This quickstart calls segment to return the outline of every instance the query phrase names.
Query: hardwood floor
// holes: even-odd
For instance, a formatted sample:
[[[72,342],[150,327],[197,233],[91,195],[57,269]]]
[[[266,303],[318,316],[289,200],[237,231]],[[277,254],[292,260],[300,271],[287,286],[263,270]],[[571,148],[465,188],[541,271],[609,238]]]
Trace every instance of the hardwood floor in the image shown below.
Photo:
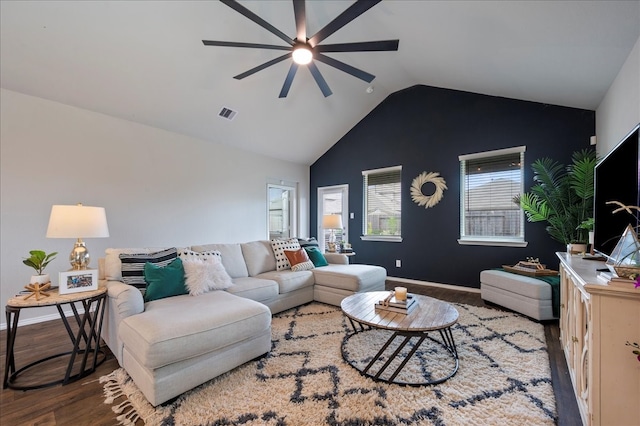
[[[0,394],[0,425],[36,425],[40,426],[59,425],[116,425],[116,415],[111,409],[111,405],[105,405],[99,378],[118,368],[118,363],[105,345],[108,359],[91,375],[67,385],[27,391],[3,389]],[[15,357],[18,368],[41,358],[69,350],[70,342],[61,320],[19,327],[15,348]],[[581,425],[580,417],[563,355],[559,343],[559,331],[557,321],[543,322],[549,351],[553,384],[559,416],[559,425],[568,426]],[[452,290],[445,288],[387,282],[387,289],[399,285],[409,288],[409,292],[435,297],[442,300],[498,309],[504,309],[493,305],[488,305],[483,301],[478,293]],[[45,382],[63,377],[67,359],[64,357],[47,362],[29,371],[35,381]],[[0,364],[3,376],[6,356],[6,329],[0,332]]]

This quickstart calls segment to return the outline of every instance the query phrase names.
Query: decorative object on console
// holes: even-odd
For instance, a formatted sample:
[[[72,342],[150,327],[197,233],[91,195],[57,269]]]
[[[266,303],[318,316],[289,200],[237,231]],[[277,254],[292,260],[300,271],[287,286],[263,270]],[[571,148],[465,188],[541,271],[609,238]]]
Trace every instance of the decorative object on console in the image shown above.
[[[343,228],[342,218],[340,214],[323,215],[322,228],[330,230],[328,242],[328,252],[336,252],[336,243],[335,230]]]
[[[608,268],[619,277],[633,280],[640,275],[640,242],[638,236],[638,229],[629,224],[624,231],[609,257],[606,263]],[[605,204],[612,204],[620,206],[612,212],[613,214],[625,211],[634,217],[636,223],[639,221],[636,217],[639,213],[634,213],[634,210],[640,213],[640,208],[637,206],[629,206],[617,201],[610,201]]]
[[[71,265],[74,270],[82,270],[89,268],[90,258],[89,252],[81,238],[102,238],[109,237],[109,232],[106,217],[105,209],[101,207],[84,206],[80,203],[76,205],[56,205],[52,206],[47,232],[46,234],[47,238],[78,238],[69,258]]]
[[[420,206],[424,206],[425,208],[431,208],[440,202],[443,196],[444,190],[448,188],[444,179],[436,172],[423,172],[414,179],[411,186],[411,192],[412,200]],[[435,188],[433,194],[429,195],[425,195],[422,190],[422,187],[428,183],[433,184]]]
[[[594,184],[594,171],[597,160],[595,151],[590,149],[573,152],[571,165],[567,166],[549,158],[544,158],[536,160],[531,167],[534,173],[534,184],[529,191],[514,198],[514,202],[522,208],[529,222],[536,222],[545,221],[548,225],[546,229],[551,238],[566,245],[577,243],[587,244],[588,238],[588,232],[579,226],[593,215]],[[572,251],[578,250],[569,248]]]
[[[633,354],[636,355],[638,361],[640,362],[640,346],[637,342],[631,343],[627,341],[625,346],[629,346],[636,349],[631,350]]]
[[[77,293],[87,291],[93,291],[98,289],[98,269],[84,269],[82,270],[71,270],[59,273],[59,294],[64,294]]]

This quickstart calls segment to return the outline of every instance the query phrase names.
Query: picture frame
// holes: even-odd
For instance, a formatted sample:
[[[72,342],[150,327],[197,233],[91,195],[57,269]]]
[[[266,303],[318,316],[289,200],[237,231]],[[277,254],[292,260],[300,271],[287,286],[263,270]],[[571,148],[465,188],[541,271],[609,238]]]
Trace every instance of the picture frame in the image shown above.
[[[97,290],[98,288],[98,269],[87,269],[85,270],[71,270],[59,273],[59,294],[66,294]]]

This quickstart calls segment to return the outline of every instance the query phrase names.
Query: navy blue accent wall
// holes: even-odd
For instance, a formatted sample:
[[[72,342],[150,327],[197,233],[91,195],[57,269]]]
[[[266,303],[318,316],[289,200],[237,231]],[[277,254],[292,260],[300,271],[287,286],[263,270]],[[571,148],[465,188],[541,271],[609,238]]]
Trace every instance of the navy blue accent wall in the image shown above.
[[[554,253],[566,249],[548,236],[542,223],[525,223],[526,248],[459,245],[460,185],[459,155],[525,145],[525,190],[532,185],[531,163],[540,157],[549,157],[568,164],[574,151],[589,147],[590,136],[595,135],[595,112],[591,111],[496,97],[426,86],[414,86],[390,95],[310,167],[311,206],[310,235],[314,235],[317,228],[317,187],[349,184],[349,210],[355,214],[349,221],[351,243],[356,253],[355,262],[380,265],[386,268],[389,276],[479,288],[479,271],[517,262],[530,256],[539,258],[551,268],[557,268],[558,262]],[[363,205],[362,170],[402,165],[402,243],[361,241]],[[413,179],[423,171],[440,173],[448,187],[441,202],[431,209],[420,207],[411,200],[410,187]],[[400,269],[395,266],[395,259],[403,261]]]

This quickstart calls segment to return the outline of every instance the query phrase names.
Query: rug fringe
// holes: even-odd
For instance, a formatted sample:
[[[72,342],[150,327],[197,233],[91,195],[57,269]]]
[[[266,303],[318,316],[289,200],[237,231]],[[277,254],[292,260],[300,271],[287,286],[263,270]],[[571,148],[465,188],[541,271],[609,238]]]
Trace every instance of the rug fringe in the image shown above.
[[[120,425],[127,426],[133,426],[141,418],[128,396],[124,388],[124,384],[129,379],[123,369],[117,369],[108,375],[99,378],[100,383],[104,383],[103,389],[103,393],[105,397],[104,403],[110,405],[116,400],[122,397],[126,398],[125,400],[112,408],[115,413],[119,414],[116,419]]]

